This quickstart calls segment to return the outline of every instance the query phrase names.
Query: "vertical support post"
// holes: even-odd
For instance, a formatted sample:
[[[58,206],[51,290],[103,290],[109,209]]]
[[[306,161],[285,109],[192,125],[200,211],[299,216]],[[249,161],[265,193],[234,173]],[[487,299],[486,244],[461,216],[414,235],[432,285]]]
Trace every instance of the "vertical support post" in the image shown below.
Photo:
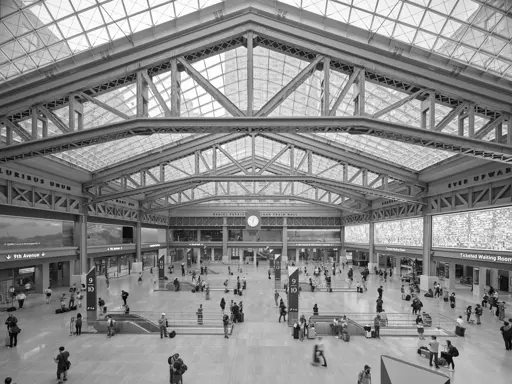
[[[148,115],[149,88],[147,83],[144,78],[142,72],[138,72],[137,75],[136,85],[137,87],[136,91],[137,93],[137,117],[147,117]]]
[[[217,171],[217,147],[215,146],[211,149],[213,149],[212,158],[212,174],[215,175],[216,175]]]
[[[42,138],[44,138],[48,137],[48,121],[46,117],[41,117],[42,127]]]
[[[421,120],[420,124],[422,129],[428,129],[433,130],[435,127],[435,92],[430,92],[427,98],[421,102]]]
[[[354,115],[359,116],[365,116],[365,71],[363,68],[360,72],[357,78],[354,83],[355,88],[354,97],[353,102],[354,100]]]
[[[284,217],[283,219],[282,236],[282,253],[283,257],[285,257],[287,262],[289,261],[288,252],[288,245],[287,226],[287,217]]]
[[[203,247],[198,247],[198,255],[196,260],[196,264],[198,268],[199,267],[201,263],[201,260],[204,249]],[[200,243],[201,241],[201,230],[199,229],[197,229],[197,242]]]
[[[511,118],[509,115],[506,120],[503,123],[505,128],[507,132],[507,145],[512,145],[512,123]]]
[[[31,107],[31,117],[32,121],[31,130],[31,140],[37,140],[38,138],[38,109],[35,105]]]
[[[141,262],[142,260],[141,250],[142,238],[141,222],[139,220],[136,224],[135,231],[136,252],[136,258],[137,262]]]
[[[473,103],[469,103],[467,109],[468,129],[468,137],[473,138],[475,133],[475,106]]]
[[[87,239],[88,235],[87,226],[87,219],[86,208],[82,208],[82,214],[77,216],[74,224],[75,226],[74,235],[75,233],[75,243],[78,248],[80,260],[80,274],[87,274],[88,270]]]
[[[6,145],[12,145],[13,141],[13,131],[11,127],[7,126],[5,126],[6,132]]]
[[[294,175],[295,173],[295,148],[293,144],[290,148],[290,175]]]
[[[255,138],[256,137],[253,133],[251,136],[251,158],[252,174],[254,175],[256,174],[255,155],[255,147],[256,149]]]
[[[369,225],[369,262],[368,267],[371,272],[376,266],[378,269],[378,263],[377,254],[375,253],[374,240],[374,222],[370,222]]]
[[[420,288],[423,290],[428,291],[429,288],[433,288],[433,284],[436,279],[435,272],[435,266],[431,265],[433,264],[431,255],[432,241],[432,215],[424,215],[423,218],[423,258],[422,262],[423,268],[423,272],[420,278]]]
[[[227,221],[227,217],[223,217],[223,222],[222,233],[223,237],[222,244],[222,261],[226,262],[230,261],[231,257],[228,253],[228,232]]]
[[[196,151],[195,154],[194,158],[195,162],[195,175],[199,175],[200,171],[200,160],[199,151]]]
[[[329,116],[330,98],[330,57],[325,57],[323,61],[323,70],[324,72],[323,77],[322,100],[322,111],[321,109],[322,116]]]
[[[68,124],[70,132],[77,130],[83,130],[83,105],[78,101],[76,93],[69,96],[69,124]]]
[[[247,111],[246,115],[249,117],[253,117],[254,101],[254,64],[253,47],[254,43],[253,36],[253,32],[249,31],[247,35]]]
[[[180,98],[181,76],[178,70],[177,59],[173,58],[171,61],[171,113],[172,117],[180,117]]]
[[[308,174],[311,175],[312,175],[313,163],[313,155],[311,150],[308,150],[307,153],[308,159],[307,157],[308,167]]]

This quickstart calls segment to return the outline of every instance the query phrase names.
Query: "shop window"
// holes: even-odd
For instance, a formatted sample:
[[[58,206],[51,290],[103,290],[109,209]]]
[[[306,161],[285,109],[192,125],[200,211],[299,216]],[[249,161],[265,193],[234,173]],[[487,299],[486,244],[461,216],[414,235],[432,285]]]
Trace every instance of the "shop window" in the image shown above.
[[[196,241],[197,241],[197,230],[174,230],[173,233],[173,241],[185,242]]]
[[[228,241],[243,241],[243,230],[228,230]]]
[[[201,241],[222,241],[223,237],[222,234],[222,230],[201,230],[200,235],[201,233]]]

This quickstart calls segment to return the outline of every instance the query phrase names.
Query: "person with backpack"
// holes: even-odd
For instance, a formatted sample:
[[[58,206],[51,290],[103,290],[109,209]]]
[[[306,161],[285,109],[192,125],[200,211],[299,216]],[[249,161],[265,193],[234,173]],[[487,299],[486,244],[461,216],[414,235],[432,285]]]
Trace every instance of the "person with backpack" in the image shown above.
[[[7,318],[5,322],[9,336],[9,340],[10,342],[8,348],[12,348],[17,346],[17,337],[21,330],[17,325],[18,321],[16,317],[11,313],[10,313]]]
[[[358,374],[358,379],[357,384],[371,384],[371,374],[370,372],[371,368],[369,365],[365,365],[363,370]]]
[[[286,322],[286,313],[287,315],[286,307],[284,303],[284,301],[280,307],[280,312],[279,323],[281,322],[281,318],[284,318],[284,322]]]
[[[75,331],[77,336],[81,335],[82,323],[83,320],[82,317],[81,313],[78,313],[76,318],[75,325]]]
[[[122,290],[121,292],[121,296],[124,306],[128,305],[127,304],[127,299],[129,295],[130,294],[126,291]]]
[[[477,304],[475,308],[475,313],[474,311],[477,323],[476,321],[477,326],[478,325],[481,325],[481,321],[480,320],[483,313],[483,310],[480,304]]]
[[[105,313],[106,312],[105,301],[100,297],[98,300],[98,308],[101,312]]]
[[[452,309],[455,308],[456,303],[455,292],[452,292],[452,293],[449,298],[450,304],[450,306]]]
[[[450,340],[447,340],[446,343],[448,343],[444,346],[446,347],[446,352],[441,352],[441,357],[445,359],[450,371],[454,371],[455,367],[454,363],[453,358],[459,356],[459,352],[456,347],[453,346]],[[450,367],[451,364],[451,369]]]
[[[228,334],[229,316],[226,314],[224,314],[223,319],[224,333],[224,337],[227,339],[229,339]]]
[[[59,348],[59,356],[58,354],[56,358],[54,358],[55,363],[57,363],[57,376],[58,384],[62,384],[63,382],[61,379],[61,375],[63,376],[63,380],[67,382],[67,372],[70,368],[71,367],[71,363],[69,361],[70,352],[64,350],[66,349],[62,346],[60,347]]]

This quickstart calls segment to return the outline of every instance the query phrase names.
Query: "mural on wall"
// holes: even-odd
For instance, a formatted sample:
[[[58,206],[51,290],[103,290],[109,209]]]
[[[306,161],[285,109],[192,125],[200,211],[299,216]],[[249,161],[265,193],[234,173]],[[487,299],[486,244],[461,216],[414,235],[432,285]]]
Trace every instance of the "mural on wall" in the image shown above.
[[[158,243],[158,229],[152,228],[146,228],[142,227],[141,230],[141,239],[142,243]]]
[[[375,232],[374,238],[375,244],[388,245],[417,246],[423,246],[423,218],[410,218],[412,219],[397,220],[393,221],[379,222],[374,224]]]
[[[432,225],[432,246],[438,248],[458,248],[503,251],[512,251],[512,207],[475,211],[454,214],[433,216]]]
[[[287,232],[287,237],[288,241],[293,242],[309,241],[314,242],[340,242],[341,237],[340,230],[316,229],[306,229],[290,230],[290,228]]]
[[[122,226],[105,224],[87,223],[87,233],[88,231],[87,244],[90,245],[101,245],[118,244],[122,244],[123,242]]]
[[[73,242],[74,226],[73,222],[53,220],[26,218],[7,216],[0,216],[0,250],[5,250],[27,248],[52,248],[73,246]]]
[[[369,224],[360,224],[362,225],[345,226],[345,242],[350,243],[369,244]]]

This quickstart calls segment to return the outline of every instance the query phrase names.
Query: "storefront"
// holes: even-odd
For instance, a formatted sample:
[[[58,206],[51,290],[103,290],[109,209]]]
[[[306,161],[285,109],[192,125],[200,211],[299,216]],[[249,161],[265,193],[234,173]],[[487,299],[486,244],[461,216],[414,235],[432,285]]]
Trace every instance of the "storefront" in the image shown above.
[[[405,280],[412,280],[413,278],[417,278],[422,274],[423,268],[422,263],[423,255],[423,251],[421,247],[395,246],[375,246],[375,251],[377,255],[378,263],[380,269],[393,269],[393,274],[399,276]]]
[[[367,267],[369,262],[369,246],[361,244],[362,245],[356,244],[352,244],[348,243],[344,245],[346,249],[345,256],[339,260],[346,263],[349,265],[364,267]]]
[[[89,268],[95,266],[97,274],[102,276],[117,277],[125,276],[131,274],[131,266],[135,261],[136,263],[135,244],[123,244],[121,245],[99,246],[89,246],[88,249]]]

